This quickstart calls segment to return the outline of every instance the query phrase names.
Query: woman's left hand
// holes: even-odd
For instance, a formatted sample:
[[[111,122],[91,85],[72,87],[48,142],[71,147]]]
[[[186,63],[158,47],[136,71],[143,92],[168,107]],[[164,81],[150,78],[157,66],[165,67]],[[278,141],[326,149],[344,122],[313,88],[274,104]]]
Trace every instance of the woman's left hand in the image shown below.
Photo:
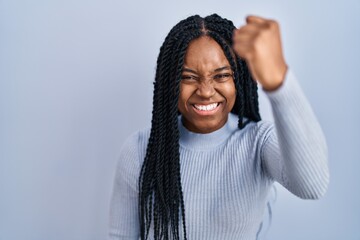
[[[237,55],[246,60],[248,66],[253,78],[259,82],[265,90],[270,91],[277,89],[283,83],[287,69],[287,65],[283,56],[280,33],[280,29],[279,25],[276,21],[262,18],[257,16],[248,16],[246,19],[246,25],[234,30],[233,39],[233,48]]]

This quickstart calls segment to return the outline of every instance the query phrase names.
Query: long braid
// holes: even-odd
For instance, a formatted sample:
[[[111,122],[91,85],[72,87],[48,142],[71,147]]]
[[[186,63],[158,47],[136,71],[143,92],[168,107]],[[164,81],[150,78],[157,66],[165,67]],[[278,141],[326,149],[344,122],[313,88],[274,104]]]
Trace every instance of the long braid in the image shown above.
[[[179,113],[177,107],[180,90],[181,75],[187,48],[191,41],[201,36],[208,36],[214,39],[222,48],[229,62],[234,73],[234,79],[236,90],[236,100],[232,112],[239,116],[239,129],[247,125],[243,123],[243,116],[253,121],[260,121],[260,115],[258,111],[257,87],[250,75],[245,62],[234,54],[232,50],[232,33],[235,28],[232,22],[214,14],[205,18],[195,15],[181,21],[171,29],[160,49],[157,64],[154,86],[154,92],[151,131],[145,157],[139,176],[139,206],[140,236],[142,240],[147,240],[152,221],[154,226],[154,240],[167,240],[171,239],[180,240],[179,221],[181,213],[183,237],[187,240],[184,197],[181,182],[178,118]]]
[[[170,209],[169,212],[171,220],[171,229],[175,239],[178,239],[178,212],[179,204],[178,202],[179,198],[176,189],[179,190],[178,188],[181,187],[176,184],[177,179],[171,178],[170,180],[170,176],[176,176],[177,174],[176,167],[181,163],[178,161],[167,161],[168,176],[164,181],[170,186],[168,190],[173,189],[176,191],[167,192],[166,196],[168,197],[167,201]],[[171,100],[167,102],[168,108],[173,110],[168,112],[168,119],[174,119],[174,114],[177,119],[177,96],[175,91],[168,91],[166,99]],[[183,51],[185,55],[187,43],[185,42],[189,42],[188,37],[189,36],[183,35],[182,39],[178,39],[178,44],[176,44],[175,49],[184,49],[178,52],[174,52],[173,56],[173,60],[184,58],[181,55]],[[177,129],[177,124],[174,128],[174,121],[168,121],[164,127],[167,131],[166,130],[166,135],[168,139],[174,139],[173,134],[176,126]],[[166,155],[176,155],[179,149],[178,140],[169,143],[171,145],[166,147],[167,151]],[[177,78],[176,76],[175,81],[169,81],[170,85],[175,85],[175,87],[170,87],[167,89],[176,89]],[[169,71],[173,72],[177,72],[176,68],[179,63],[173,66],[173,68]],[[167,240],[167,226],[163,225],[166,237]],[[173,145],[170,143],[174,143],[177,145]],[[178,206],[175,210],[174,206]]]
[[[174,176],[178,177],[175,179],[173,183],[178,190],[175,194],[174,202],[173,207],[174,205],[174,216],[178,219],[178,206],[180,202],[181,214],[183,218],[183,225],[184,239],[187,239],[186,229],[185,212],[185,208],[183,198],[183,192],[181,186],[180,161],[177,161],[173,163],[174,165]],[[184,64],[185,55],[186,53],[187,47],[191,40],[200,36],[202,32],[198,31],[194,31],[189,33],[189,35],[186,39],[185,43],[179,51],[179,55],[178,58],[179,60],[177,65],[176,84],[172,105],[173,109],[177,109],[178,99],[180,91],[180,85],[182,69]],[[178,126],[177,111],[172,111],[172,128],[170,132],[175,141],[171,143],[171,148],[178,149],[175,153],[177,159],[180,159],[179,148],[179,131]],[[177,240],[179,235],[175,234]]]

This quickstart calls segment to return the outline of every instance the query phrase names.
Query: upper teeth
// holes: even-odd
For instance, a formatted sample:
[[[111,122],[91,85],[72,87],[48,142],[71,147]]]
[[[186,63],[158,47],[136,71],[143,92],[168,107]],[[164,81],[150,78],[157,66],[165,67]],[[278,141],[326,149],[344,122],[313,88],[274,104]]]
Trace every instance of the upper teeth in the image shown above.
[[[195,107],[196,108],[203,111],[209,111],[215,109],[217,107],[218,103],[212,103],[214,104],[204,105],[196,105],[196,104],[194,105]]]

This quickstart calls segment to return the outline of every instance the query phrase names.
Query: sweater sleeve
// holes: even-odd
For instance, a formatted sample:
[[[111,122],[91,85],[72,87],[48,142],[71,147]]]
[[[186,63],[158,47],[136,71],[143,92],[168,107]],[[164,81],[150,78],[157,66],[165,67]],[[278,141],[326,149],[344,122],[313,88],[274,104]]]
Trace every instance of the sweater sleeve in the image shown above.
[[[266,170],[272,179],[276,180],[291,192],[300,198],[309,199],[317,199],[325,194],[329,181],[329,173],[327,155],[327,147],[324,135],[312,109],[300,87],[291,69],[288,69],[283,83],[277,90],[269,92],[264,91],[271,103],[275,124],[276,125],[268,129],[264,142],[262,150],[262,160]]]
[[[138,148],[138,138],[136,134],[134,134],[128,138],[122,148],[117,162],[112,195],[110,204],[109,225],[109,233],[108,240],[139,240],[138,207],[138,187],[137,185],[139,173]]]

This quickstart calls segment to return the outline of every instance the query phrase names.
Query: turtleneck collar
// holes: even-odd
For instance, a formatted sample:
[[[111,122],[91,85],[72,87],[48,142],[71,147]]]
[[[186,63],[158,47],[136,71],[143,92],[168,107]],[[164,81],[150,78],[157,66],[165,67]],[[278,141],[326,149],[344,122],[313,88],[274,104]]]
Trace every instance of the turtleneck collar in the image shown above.
[[[186,128],[183,124],[181,118],[181,114],[178,118],[178,123],[180,135],[180,142],[179,140],[180,145],[186,148],[197,149],[207,149],[216,147],[223,144],[225,140],[229,138],[232,133],[238,129],[237,124],[238,126],[238,116],[232,113],[229,113],[227,121],[224,126],[217,130],[210,133],[202,134],[204,133],[198,133],[192,132]]]

